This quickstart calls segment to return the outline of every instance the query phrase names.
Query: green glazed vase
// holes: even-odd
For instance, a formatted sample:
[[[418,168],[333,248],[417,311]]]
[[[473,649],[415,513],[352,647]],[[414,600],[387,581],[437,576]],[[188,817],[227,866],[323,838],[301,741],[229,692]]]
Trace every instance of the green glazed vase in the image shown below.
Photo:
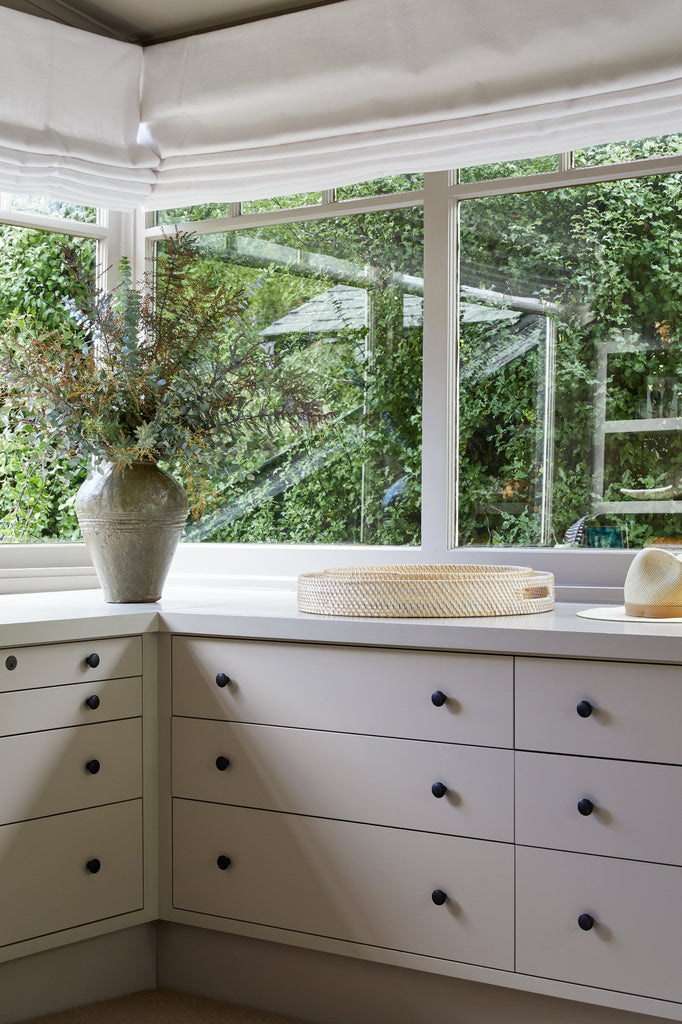
[[[124,471],[115,472],[110,465],[88,478],[79,489],[75,505],[79,525],[106,600],[110,603],[145,603],[159,600],[168,571],[187,517],[188,503],[184,488],[152,461],[135,463]]]

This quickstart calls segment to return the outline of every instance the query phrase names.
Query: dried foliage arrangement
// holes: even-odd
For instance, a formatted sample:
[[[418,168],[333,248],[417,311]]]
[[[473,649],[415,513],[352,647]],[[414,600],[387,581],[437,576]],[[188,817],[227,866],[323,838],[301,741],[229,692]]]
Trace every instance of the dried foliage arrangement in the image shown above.
[[[65,248],[63,258],[77,294],[87,296],[84,302],[69,302],[71,331],[43,331],[26,316],[9,321],[0,340],[0,402],[40,428],[63,458],[75,464],[88,455],[96,464],[109,463],[122,472],[135,461],[157,461],[179,476],[187,489],[194,513],[200,511],[210,490],[210,478],[219,469],[238,473],[241,455],[263,442],[263,437],[286,422],[297,428],[308,427],[320,418],[320,408],[305,377],[278,363],[258,339],[249,339],[240,328],[240,317],[248,302],[243,290],[229,286],[204,262],[191,235],[179,232],[164,239],[154,266],[137,289],[127,259],[120,261],[118,287],[110,293],[89,284],[76,255]]]

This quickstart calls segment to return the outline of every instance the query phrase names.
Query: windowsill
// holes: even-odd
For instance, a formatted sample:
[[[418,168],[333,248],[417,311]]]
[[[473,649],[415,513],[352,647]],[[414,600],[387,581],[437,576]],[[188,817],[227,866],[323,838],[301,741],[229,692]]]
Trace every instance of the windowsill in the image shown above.
[[[297,576],[240,575],[213,573],[171,572],[168,578],[168,584],[172,586],[192,588],[208,588],[212,590],[272,590],[295,591],[297,586]]]
[[[462,548],[429,557],[421,548],[379,548],[321,545],[317,546],[181,544],[176,552],[168,579],[169,584],[192,588],[198,587],[282,590],[295,591],[298,574],[338,566],[447,561],[454,563],[507,564],[522,565],[554,573],[557,600],[622,603],[622,586],[636,550],[601,550],[578,548]],[[96,590],[99,586],[84,544],[35,544],[0,546],[0,595],[62,591]]]

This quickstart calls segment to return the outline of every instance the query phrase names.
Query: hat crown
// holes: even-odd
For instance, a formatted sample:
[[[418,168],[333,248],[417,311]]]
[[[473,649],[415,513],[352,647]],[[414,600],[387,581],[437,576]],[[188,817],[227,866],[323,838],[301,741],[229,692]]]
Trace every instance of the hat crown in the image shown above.
[[[682,607],[682,561],[672,553],[661,549],[649,548],[639,552],[631,564],[626,577],[624,591],[626,610],[631,606],[643,606],[662,609],[671,608],[670,614],[679,614]]]

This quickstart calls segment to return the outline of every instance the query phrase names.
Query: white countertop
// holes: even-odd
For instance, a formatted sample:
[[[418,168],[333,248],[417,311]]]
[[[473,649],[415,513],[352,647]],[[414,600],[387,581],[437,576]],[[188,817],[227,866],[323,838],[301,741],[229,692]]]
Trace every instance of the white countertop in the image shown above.
[[[682,663],[682,623],[585,620],[576,613],[590,605],[559,603],[553,612],[531,615],[459,619],[387,619],[313,615],[297,611],[295,592],[288,590],[186,587],[167,585],[162,601],[152,604],[111,605],[105,602],[100,590],[89,590],[0,596],[0,647],[143,633],[155,631],[306,642],[333,643],[533,655],[606,658],[630,661]]]

